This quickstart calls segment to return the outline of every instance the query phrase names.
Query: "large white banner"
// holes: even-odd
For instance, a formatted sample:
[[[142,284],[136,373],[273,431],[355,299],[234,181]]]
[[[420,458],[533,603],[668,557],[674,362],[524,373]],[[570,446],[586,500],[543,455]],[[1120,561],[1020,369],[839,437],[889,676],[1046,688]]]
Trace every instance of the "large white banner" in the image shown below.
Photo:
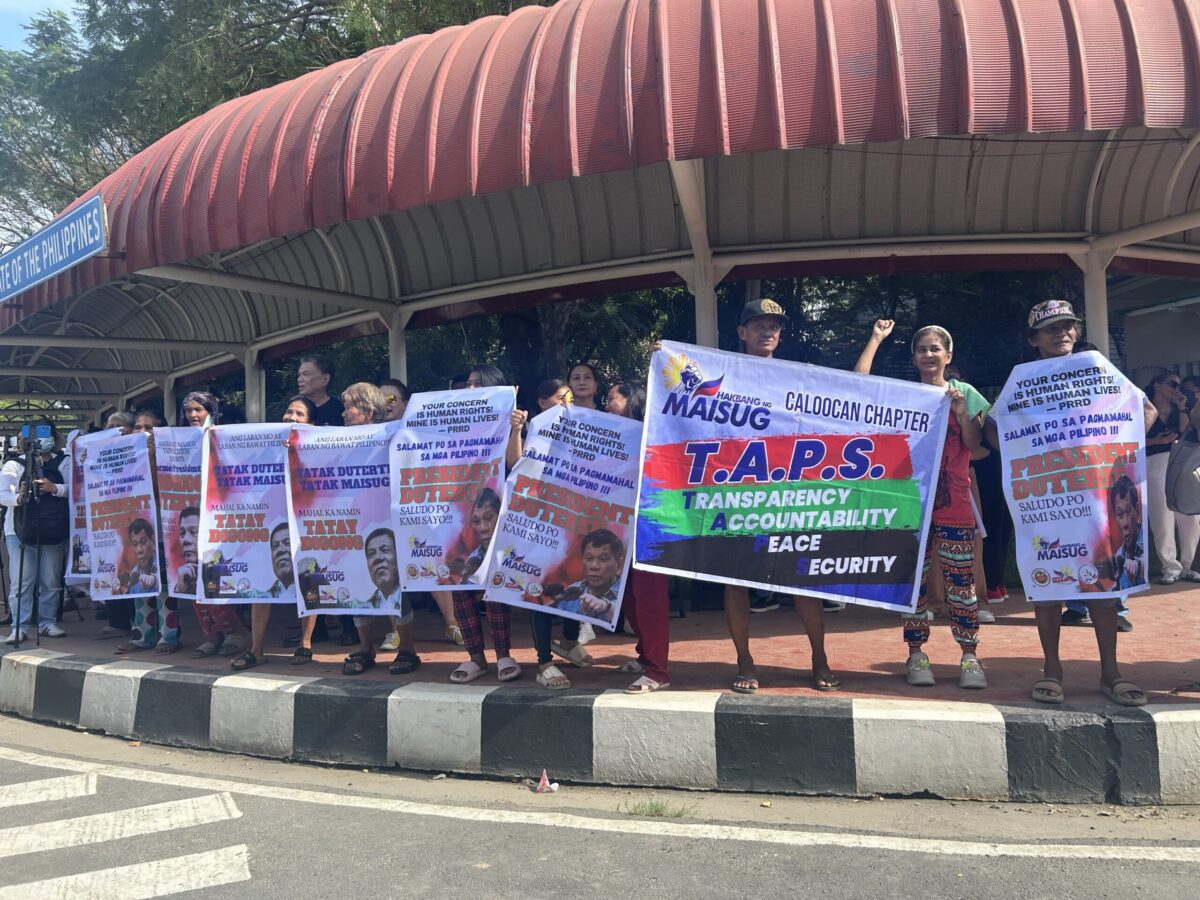
[[[158,519],[146,433],[115,434],[89,443],[86,447],[84,479],[88,533],[87,538],[91,561],[90,596],[97,601],[157,595],[162,582],[158,546]]]
[[[1006,495],[1016,528],[1017,563],[1028,600],[1039,601],[1117,597],[1148,588],[1146,515],[1144,396],[1106,357],[1094,351],[1024,364],[1014,368],[995,406]]]
[[[291,439],[291,497],[298,540],[292,544],[293,558],[299,591],[299,609],[302,616],[326,612],[404,616],[411,610],[402,602],[395,538],[391,520],[389,457],[390,437],[400,426],[396,423],[341,428],[295,425]]]
[[[291,523],[287,457],[287,441],[292,426],[288,424],[218,426],[205,431],[202,463],[202,511],[199,546],[202,602],[214,604],[239,603],[251,598],[259,602],[296,603],[291,547],[296,537]]]
[[[533,609],[588,622],[614,631],[631,557],[642,423],[603,412],[559,405],[532,419],[522,457],[507,479],[499,521],[489,545],[482,534],[480,545],[487,548],[486,600]]]
[[[199,542],[203,429],[194,427],[154,428],[155,460],[168,592],[174,597],[193,600],[197,598],[199,574]]]
[[[69,451],[71,458],[71,481],[68,488],[70,507],[69,551],[66,559],[64,580],[67,585],[91,585],[91,558],[88,533],[84,459],[88,445],[120,433],[116,428],[89,434],[79,434],[70,442]]]
[[[481,589],[484,546],[482,518],[494,524],[504,480],[504,454],[511,429],[510,417],[515,407],[515,388],[504,386],[417,394],[410,401],[401,428],[392,438],[391,459],[393,515],[404,591]]]

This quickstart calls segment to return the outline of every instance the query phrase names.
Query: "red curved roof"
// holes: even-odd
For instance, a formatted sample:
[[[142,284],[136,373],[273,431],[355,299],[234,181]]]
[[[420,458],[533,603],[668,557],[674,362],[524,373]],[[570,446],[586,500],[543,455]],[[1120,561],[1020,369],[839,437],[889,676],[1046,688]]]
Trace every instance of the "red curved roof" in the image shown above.
[[[219,106],[145,149],[96,187],[109,204],[111,252],[125,257],[94,260],[29,292],[4,308],[1,327],[55,301],[124,274],[317,227],[447,200],[675,159],[942,135],[1097,130],[1143,125],[1177,127],[1198,124],[1200,25],[1190,0],[564,0],[551,8],[533,7],[404,41]]]

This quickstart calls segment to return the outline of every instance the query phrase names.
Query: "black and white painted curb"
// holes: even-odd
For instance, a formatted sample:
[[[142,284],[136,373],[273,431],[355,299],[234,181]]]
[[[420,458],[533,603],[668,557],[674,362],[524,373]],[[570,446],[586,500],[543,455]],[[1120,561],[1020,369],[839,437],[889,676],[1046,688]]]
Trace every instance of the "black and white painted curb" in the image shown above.
[[[0,710],[24,717],[157,743],[322,763],[532,777],[545,768],[557,780],[587,783],[850,796],[887,795],[1023,801],[1200,804],[1200,704],[1124,709],[1036,709],[969,703],[726,695],[718,692],[670,691],[635,697],[616,691],[547,691],[535,688],[352,681],[253,673],[224,675],[136,661],[101,662],[50,650],[10,651],[0,659]]]

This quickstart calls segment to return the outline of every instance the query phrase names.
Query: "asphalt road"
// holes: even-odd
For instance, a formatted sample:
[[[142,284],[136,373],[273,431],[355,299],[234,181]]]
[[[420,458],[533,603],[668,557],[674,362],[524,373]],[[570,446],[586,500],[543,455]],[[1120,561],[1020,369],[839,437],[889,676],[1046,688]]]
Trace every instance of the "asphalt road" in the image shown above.
[[[124,898],[176,895],[212,898],[575,897],[815,897],[1194,898],[1200,871],[1200,808],[1055,807],[934,801],[840,800],[564,786],[555,794],[536,795],[523,783],[321,768],[136,744],[0,717],[0,898]],[[647,801],[660,803],[682,816],[639,815]]]

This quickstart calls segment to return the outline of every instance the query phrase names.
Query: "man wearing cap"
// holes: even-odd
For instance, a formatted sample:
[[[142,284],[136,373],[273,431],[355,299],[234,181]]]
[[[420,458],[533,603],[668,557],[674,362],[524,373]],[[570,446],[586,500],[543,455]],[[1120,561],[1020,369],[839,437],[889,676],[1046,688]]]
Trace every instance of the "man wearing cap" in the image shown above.
[[[772,359],[779,342],[784,325],[789,321],[781,306],[773,299],[763,298],[748,302],[743,309],[737,331],[746,353],[764,359]],[[738,673],[731,688],[738,693],[755,693],[758,689],[755,665],[749,649],[749,623],[750,599],[747,587],[727,585],[724,590],[724,600],[727,622],[737,655]],[[825,632],[822,605],[820,598],[795,595],[794,603],[808,636],[812,653],[813,687],[818,690],[830,691],[840,689],[840,682],[830,671],[824,645]]]
[[[1088,600],[1082,597],[1090,610],[1096,636],[1101,666],[1101,689],[1108,697],[1121,705],[1140,706],[1147,702],[1146,694],[1136,685],[1121,676],[1117,659],[1118,599]],[[1079,337],[1081,320],[1076,316],[1070,303],[1064,300],[1051,299],[1035,304],[1028,316],[1027,342],[1042,360],[1064,357],[1071,354]],[[1056,602],[1038,602],[1033,605],[1044,658],[1043,677],[1032,688],[1032,700],[1048,704],[1060,704],[1064,701],[1063,669],[1059,654],[1062,620],[1062,605]],[[985,424],[986,439],[994,446],[1000,447],[996,418],[990,415]],[[1143,395],[1145,426],[1148,431],[1157,417],[1157,411]]]

